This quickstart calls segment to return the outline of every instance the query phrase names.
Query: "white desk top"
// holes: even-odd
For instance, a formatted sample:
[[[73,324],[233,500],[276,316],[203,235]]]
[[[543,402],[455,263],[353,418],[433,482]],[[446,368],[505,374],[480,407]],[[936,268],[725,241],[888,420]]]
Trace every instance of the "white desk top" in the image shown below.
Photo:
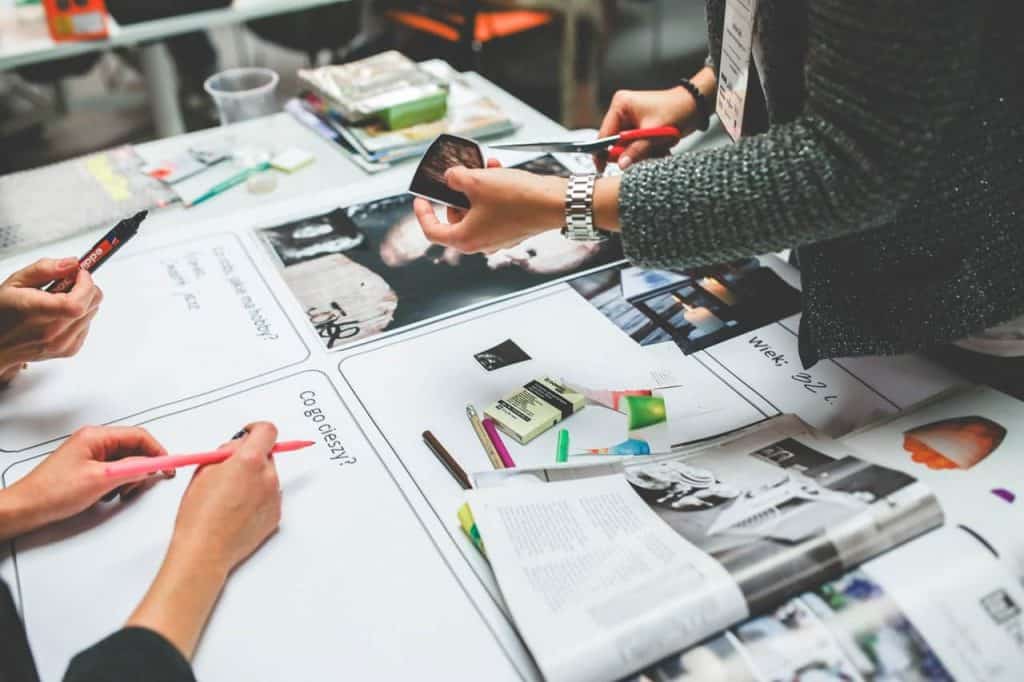
[[[266,195],[251,194],[242,184],[191,208],[169,207],[153,213],[148,222],[155,224],[170,224],[230,215],[243,211],[254,211],[262,216],[277,215],[279,205],[286,205],[285,213],[298,210],[290,207],[300,203],[308,213],[350,203],[374,194],[379,196],[403,191],[409,184],[416,165],[415,159],[400,163],[391,169],[374,175],[368,175],[352,162],[340,148],[298,123],[288,113],[279,113],[265,118],[234,125],[229,128],[217,127],[139,145],[135,148],[147,161],[154,162],[168,159],[194,145],[230,138],[233,144],[268,147],[277,152],[293,145],[313,153],[317,160],[292,174],[270,171],[277,175],[277,187]],[[491,97],[521,125],[513,135],[499,139],[503,142],[526,141],[534,139],[554,139],[567,132],[562,126],[475,73],[466,75],[474,86]]]
[[[230,7],[191,13],[122,27],[110,20],[110,37],[105,40],[55,43],[47,32],[42,5],[20,7],[15,11],[16,20],[12,23],[0,17],[0,70],[8,70],[21,66],[164,38],[185,33],[231,25],[267,16],[344,2],[349,0],[235,0]]]

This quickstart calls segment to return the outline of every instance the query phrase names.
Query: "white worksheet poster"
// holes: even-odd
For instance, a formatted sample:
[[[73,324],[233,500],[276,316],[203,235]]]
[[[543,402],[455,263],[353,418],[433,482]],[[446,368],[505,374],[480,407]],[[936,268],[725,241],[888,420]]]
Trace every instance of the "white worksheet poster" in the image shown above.
[[[81,426],[111,422],[242,382],[305,361],[310,353],[240,239],[233,234],[214,234],[167,246],[138,250],[131,242],[95,276],[105,296],[84,347],[73,359],[32,364],[13,381],[0,403],[0,451],[17,452],[65,436]]]
[[[485,583],[491,584],[488,569],[462,534],[454,511],[462,498],[461,488],[424,445],[422,433],[429,429],[469,473],[492,468],[464,410],[471,403],[479,412],[533,380],[548,377],[595,388],[626,388],[669,387],[671,444],[690,442],[729,432],[784,413],[795,413],[816,428],[845,432],[900,409],[911,399],[905,387],[893,399],[852,372],[826,361],[816,366],[813,377],[826,376],[836,401],[804,389],[792,376],[801,370],[796,357],[796,337],[774,323],[688,354],[671,340],[642,344],[572,286],[560,283],[547,291],[433,325],[365,348],[343,351],[339,371],[353,398],[421,490],[441,522]],[[503,439],[518,467],[553,465],[559,428],[569,430],[572,452],[615,445],[629,437],[626,415],[592,403],[524,445],[507,436]],[[507,365],[496,350],[511,342],[520,353]],[[910,359],[912,371],[893,372],[905,380],[915,372],[928,373],[918,359]],[[929,380],[919,392],[918,400],[948,384]],[[903,360],[884,361],[899,369]],[[774,358],[783,357],[790,365],[778,365]],[[770,345],[772,357],[763,352]]]
[[[641,347],[619,331],[566,285],[559,285],[544,293],[472,314],[360,350],[344,351],[339,369],[354,398],[423,493],[437,517],[486,585],[494,589],[489,569],[462,534],[455,512],[462,500],[462,490],[424,445],[421,432],[430,430],[469,473],[492,468],[465,414],[466,404],[473,404],[480,413],[495,400],[538,377],[550,376],[592,385],[627,386],[669,383],[680,387],[685,399],[682,408],[694,417],[684,421],[686,438],[695,439],[755,423],[775,414],[763,411],[691,357],[684,356],[673,347]],[[562,424],[571,431],[574,447],[598,447],[614,444],[626,438],[626,416],[598,406],[588,406]],[[525,446],[505,437],[516,465],[526,467],[553,463],[558,429],[551,429]],[[530,359],[488,372],[475,355],[511,339]]]
[[[275,456],[283,493],[283,518],[278,532],[231,577],[201,641],[194,663],[198,680],[422,679],[513,680],[532,678],[532,666],[509,627],[473,601],[428,534],[403,493],[323,373],[306,371],[151,420],[144,424],[172,453],[204,450],[223,442],[248,421],[265,417],[277,423],[281,439],[315,439],[315,447]],[[99,505],[75,518],[17,540],[7,573],[21,603],[28,636],[44,682],[59,680],[71,656],[120,627],[144,593],[157,570],[169,541],[179,500],[192,472],[184,468],[174,480],[163,481],[131,503]],[[36,457],[9,466],[2,477],[5,487],[26,474],[42,459]]]
[[[900,412],[955,385],[957,377],[918,356],[880,357],[820,361],[810,368],[804,369],[798,355],[799,316],[791,316],[701,351],[702,359],[753,393],[773,410],[785,413],[796,413],[805,421],[833,437],[840,437],[877,420]]]

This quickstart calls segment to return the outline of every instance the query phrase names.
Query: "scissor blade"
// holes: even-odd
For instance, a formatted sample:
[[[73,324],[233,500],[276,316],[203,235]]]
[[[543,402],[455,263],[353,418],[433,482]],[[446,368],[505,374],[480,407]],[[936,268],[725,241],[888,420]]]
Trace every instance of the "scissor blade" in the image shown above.
[[[570,153],[574,152],[587,151],[592,143],[590,142],[581,143],[577,142],[542,142],[540,143],[530,143],[508,144],[488,145],[493,149],[499,149],[513,151],[535,151],[558,152],[566,152]]]

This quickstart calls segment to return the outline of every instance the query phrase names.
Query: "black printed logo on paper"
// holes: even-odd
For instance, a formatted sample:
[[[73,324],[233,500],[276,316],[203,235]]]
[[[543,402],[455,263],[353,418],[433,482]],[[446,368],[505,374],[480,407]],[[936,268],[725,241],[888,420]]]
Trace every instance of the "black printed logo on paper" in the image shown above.
[[[473,356],[486,371],[493,371],[514,364],[532,359],[529,355],[510,339],[489,349],[477,353]]]
[[[982,605],[995,623],[1001,625],[1021,614],[1021,608],[1004,589],[999,589],[984,596],[981,600]]]

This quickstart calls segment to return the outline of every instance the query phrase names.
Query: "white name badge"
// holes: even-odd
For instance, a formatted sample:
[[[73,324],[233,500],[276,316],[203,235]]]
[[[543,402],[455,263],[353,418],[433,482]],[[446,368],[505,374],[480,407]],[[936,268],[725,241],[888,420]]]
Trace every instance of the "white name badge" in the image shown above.
[[[716,111],[726,130],[735,143],[741,137],[745,102],[747,92],[754,24],[758,0],[727,0],[724,21],[722,51],[719,62],[719,72]]]

